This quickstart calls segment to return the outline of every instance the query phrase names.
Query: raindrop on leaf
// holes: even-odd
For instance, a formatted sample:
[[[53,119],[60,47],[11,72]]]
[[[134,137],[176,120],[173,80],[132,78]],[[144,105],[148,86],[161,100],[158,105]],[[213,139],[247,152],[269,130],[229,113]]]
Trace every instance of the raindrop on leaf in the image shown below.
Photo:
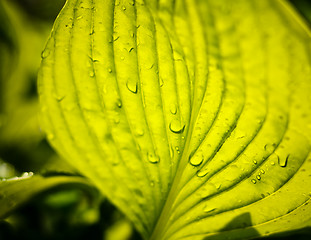
[[[135,80],[131,80],[131,79],[127,81],[126,85],[129,91],[136,94],[137,92],[137,82]]]
[[[275,147],[275,145],[273,144],[266,144],[264,147],[265,151],[269,152],[267,153],[272,153],[274,151]]]
[[[138,127],[135,132],[136,134],[136,136],[143,136],[144,134],[144,130],[142,128]]]
[[[159,81],[160,87],[162,87],[164,83],[163,77],[162,79],[160,76]]]
[[[202,150],[199,150],[199,151],[195,153],[191,158],[190,156],[190,164],[193,166],[197,166],[201,165],[204,160],[204,156]]]
[[[175,119],[173,120],[172,120],[169,126],[169,129],[174,133],[182,133],[184,131],[185,125],[179,121]]]
[[[42,59],[43,59],[47,58],[50,54],[50,50],[49,49],[45,49],[41,54]]]
[[[94,71],[92,69],[89,73],[89,74],[90,77],[94,77],[95,75]]]
[[[160,159],[159,158],[158,156],[152,153],[148,153],[147,156],[149,162],[155,164],[153,163],[158,163]]]
[[[170,111],[174,116],[177,112],[177,109],[176,104],[172,104],[170,107]]]
[[[205,213],[210,213],[215,211],[217,209],[212,207],[211,207],[208,205],[206,205],[203,210]]]
[[[120,108],[122,107],[122,103],[121,99],[118,99],[116,105],[117,103],[117,107]]]
[[[208,172],[208,168],[204,168],[206,169],[202,169],[197,172],[197,176],[199,177],[203,177],[207,175],[209,171]]]
[[[280,167],[286,167],[288,162],[288,160],[290,156],[291,155],[287,155],[287,157],[285,158],[280,158],[278,159],[278,163]]]

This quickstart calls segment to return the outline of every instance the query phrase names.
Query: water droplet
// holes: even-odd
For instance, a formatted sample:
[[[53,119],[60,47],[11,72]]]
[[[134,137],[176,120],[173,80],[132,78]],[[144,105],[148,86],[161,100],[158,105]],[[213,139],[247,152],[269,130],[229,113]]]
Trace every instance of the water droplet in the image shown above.
[[[252,161],[254,162],[252,163],[257,164],[257,161],[255,160]]]
[[[56,100],[59,102],[60,102],[66,97],[64,96],[57,95],[56,97],[55,95]]]
[[[149,162],[152,163],[158,163],[159,161],[160,160],[158,156],[152,153],[148,153],[147,156]]]
[[[121,56],[120,59],[123,60],[126,58],[123,56]]]
[[[117,103],[116,104],[118,108],[121,108],[122,107],[122,103],[121,99],[117,99]]]
[[[270,152],[268,153],[272,153],[274,151],[275,147],[275,145],[273,144],[266,144],[264,147],[265,151]]]
[[[123,5],[122,10],[125,11],[126,9],[125,5],[124,7]]]
[[[269,163],[273,166],[276,164],[274,163],[276,162],[272,161]]]
[[[120,36],[113,36],[113,38],[108,41],[110,42],[111,40],[111,44],[113,39],[113,41],[117,41],[118,40]]]
[[[94,71],[92,69],[89,73],[89,74],[90,77],[94,77],[95,75]]]
[[[258,175],[255,177],[259,180],[261,180],[261,176],[259,175]]]
[[[138,127],[135,132],[136,134],[136,136],[143,136],[144,134],[144,130],[143,129]]]
[[[162,87],[164,83],[163,77],[162,79],[160,76],[159,80],[159,84],[161,88]]]
[[[182,133],[184,131],[185,125],[179,121],[175,119],[173,120],[172,120],[169,126],[169,129],[174,133]]]
[[[136,144],[136,147],[139,152],[141,149],[140,145],[138,144]]]
[[[134,32],[130,32],[130,37],[134,38],[135,35]]]
[[[42,59],[43,59],[47,58],[50,54],[50,50],[46,48],[41,54]]]
[[[178,146],[175,147],[175,148],[178,154],[180,154],[180,151]]]
[[[108,68],[108,72],[111,73],[112,73],[112,69],[110,68]]]
[[[254,184],[256,184],[257,181],[254,179],[253,179],[250,181]]]
[[[137,82],[134,80],[131,79],[127,81],[126,85],[129,91],[136,94],[137,92]]]
[[[280,158],[278,159],[278,163],[280,167],[286,167],[288,160],[290,156],[291,155],[287,155],[287,157],[285,158]]]
[[[197,172],[197,176],[200,177],[205,177],[208,173],[208,171],[209,173],[208,168],[204,168],[206,169],[202,169]]]
[[[190,164],[193,166],[197,166],[201,165],[204,160],[204,157],[203,152],[204,151],[200,150],[199,151],[195,153],[192,157],[190,155]]]
[[[153,68],[154,67],[154,63],[153,62],[150,66],[146,66],[146,69],[150,69],[149,70]]]
[[[23,178],[28,178],[33,176],[33,172],[25,172],[21,175],[20,179]]]
[[[131,2],[130,0],[130,5],[134,6],[135,5],[135,1],[133,0]]]
[[[208,205],[206,205],[203,210],[205,213],[210,213],[216,210],[216,208],[211,207]]]
[[[177,112],[177,108],[176,104],[172,104],[170,107],[170,111],[174,116]]]
[[[259,171],[263,174],[265,174],[265,171],[262,169]]]

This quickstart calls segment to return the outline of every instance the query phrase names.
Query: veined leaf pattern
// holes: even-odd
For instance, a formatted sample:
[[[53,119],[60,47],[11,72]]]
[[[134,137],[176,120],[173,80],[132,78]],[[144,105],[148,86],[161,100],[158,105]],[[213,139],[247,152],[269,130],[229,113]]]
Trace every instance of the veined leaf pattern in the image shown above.
[[[309,219],[307,213],[295,218],[297,212],[310,212],[308,205],[311,189],[310,167],[311,109],[310,32],[302,20],[286,1],[252,0],[224,1],[212,0],[68,0],[56,21],[45,50],[39,75],[39,88],[42,110],[42,122],[48,138],[57,151],[93,182],[116,206],[122,210],[146,239],[213,239],[233,232],[232,238],[248,238],[303,227]],[[231,225],[231,221],[240,216],[240,220]]]

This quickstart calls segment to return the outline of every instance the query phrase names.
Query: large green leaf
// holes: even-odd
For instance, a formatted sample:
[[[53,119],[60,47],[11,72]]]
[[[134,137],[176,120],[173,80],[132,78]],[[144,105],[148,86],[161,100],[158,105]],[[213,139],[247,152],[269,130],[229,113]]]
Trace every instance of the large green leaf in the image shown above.
[[[48,138],[57,151],[93,182],[112,202],[122,210],[146,239],[195,239],[252,238],[309,226],[310,222],[311,162],[310,154],[311,126],[311,100],[310,31],[305,23],[286,1],[254,0],[227,1],[223,0],[68,0],[56,21],[45,50],[39,75],[39,89],[42,111],[42,122]]]

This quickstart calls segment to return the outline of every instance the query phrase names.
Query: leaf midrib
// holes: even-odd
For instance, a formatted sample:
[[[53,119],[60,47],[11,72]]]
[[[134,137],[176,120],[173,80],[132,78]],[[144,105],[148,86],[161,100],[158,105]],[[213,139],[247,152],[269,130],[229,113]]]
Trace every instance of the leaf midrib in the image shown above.
[[[171,187],[166,200],[159,215],[159,218],[157,219],[155,227],[151,235],[150,240],[155,240],[160,239],[162,232],[161,233],[162,228],[169,217],[169,212],[174,202],[178,188],[178,185],[183,174],[184,169],[188,162],[189,154],[189,149],[191,138],[193,131],[201,105],[202,101],[196,101],[197,91],[198,88],[194,86],[194,90],[193,99],[192,106],[188,131],[186,137],[185,135],[186,141],[184,147],[182,150],[182,154],[180,160],[176,169],[176,174],[173,178]],[[186,4],[190,5],[192,0],[187,0]],[[196,8],[195,8],[196,14],[200,17]],[[193,8],[195,5],[193,3]]]

